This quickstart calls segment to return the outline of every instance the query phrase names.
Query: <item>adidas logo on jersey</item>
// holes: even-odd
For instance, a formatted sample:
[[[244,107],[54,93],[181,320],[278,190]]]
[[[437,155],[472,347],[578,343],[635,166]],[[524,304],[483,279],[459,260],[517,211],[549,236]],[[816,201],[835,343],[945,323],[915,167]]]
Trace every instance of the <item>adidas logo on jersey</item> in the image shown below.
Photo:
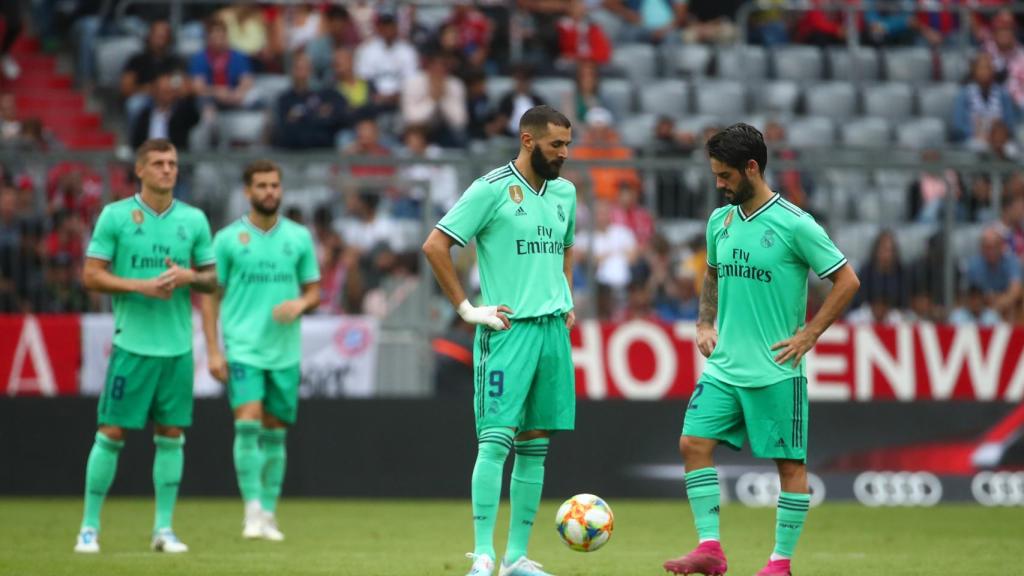
[[[519,206],[516,211],[515,214],[517,216],[522,216],[527,215],[526,211],[524,210],[522,206]]]
[[[778,447],[785,447],[786,445],[783,439],[780,438],[777,442],[775,446]]]

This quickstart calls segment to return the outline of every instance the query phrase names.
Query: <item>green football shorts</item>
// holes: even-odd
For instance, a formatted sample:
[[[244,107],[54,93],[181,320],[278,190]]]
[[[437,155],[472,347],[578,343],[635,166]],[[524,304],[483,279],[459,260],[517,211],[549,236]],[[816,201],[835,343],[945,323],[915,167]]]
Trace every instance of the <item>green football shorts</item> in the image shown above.
[[[490,427],[511,427],[520,431],[543,430],[547,431],[572,430],[575,424],[575,373],[571,355],[571,347],[564,315],[550,315],[536,318],[512,320],[511,329],[498,331],[482,326],[477,326],[474,348],[474,408],[477,432]]]
[[[164,426],[187,427],[192,424],[193,400],[193,376],[194,368],[192,352],[170,357],[161,357],[138,355],[114,346],[110,356],[104,389],[100,397],[98,408],[98,423],[132,429],[143,429],[149,420]]]
[[[296,421],[298,404],[299,386],[301,379],[300,365],[275,370],[263,369],[240,363],[230,362],[229,367],[228,395],[231,408],[235,409],[244,404],[254,402],[261,402],[265,411],[285,423],[292,424]]]
[[[801,377],[789,379],[763,387],[749,388],[729,385],[704,374],[696,386],[686,410],[682,431],[682,435],[719,440],[735,450],[741,449],[748,438],[755,457],[806,461],[806,443],[808,414],[807,379]]]

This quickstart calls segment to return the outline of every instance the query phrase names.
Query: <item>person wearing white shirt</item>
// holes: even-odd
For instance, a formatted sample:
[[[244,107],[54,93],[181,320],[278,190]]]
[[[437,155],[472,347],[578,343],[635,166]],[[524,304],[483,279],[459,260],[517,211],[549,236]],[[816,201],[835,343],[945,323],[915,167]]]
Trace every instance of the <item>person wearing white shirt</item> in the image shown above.
[[[596,228],[593,234],[589,233],[579,235],[576,242],[581,248],[579,253],[588,257],[597,265],[595,278],[598,284],[609,286],[619,293],[630,283],[632,273],[631,268],[638,255],[638,245],[634,234],[628,227],[612,222],[610,205],[605,201],[598,201],[595,206],[594,219]]]
[[[419,125],[427,127],[430,142],[446,147],[460,146],[465,138],[465,130],[468,120],[468,113],[465,103],[465,86],[461,80],[450,74],[445,60],[436,54],[427,59],[426,69],[406,81],[401,94],[401,114],[406,126]]]
[[[397,25],[394,15],[389,13],[382,13],[377,18],[377,34],[360,45],[356,52],[355,72],[357,76],[373,83],[376,91],[382,98],[381,104],[390,107],[397,107],[399,100],[399,95],[404,83],[415,75],[418,69],[418,56],[414,47],[407,42],[399,38]]]

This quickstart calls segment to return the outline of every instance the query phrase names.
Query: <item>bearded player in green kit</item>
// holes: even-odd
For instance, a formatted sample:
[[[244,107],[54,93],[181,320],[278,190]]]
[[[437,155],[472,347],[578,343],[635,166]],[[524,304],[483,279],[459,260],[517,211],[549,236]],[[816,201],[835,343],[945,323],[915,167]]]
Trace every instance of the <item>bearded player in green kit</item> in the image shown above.
[[[112,295],[115,329],[105,385],[98,406],[98,431],[87,462],[84,514],[75,548],[78,553],[99,553],[100,511],[115,474],[126,429],[143,429],[150,419],[154,424],[155,453],[153,471],[156,509],[152,548],[159,552],[180,553],[189,550],[172,531],[172,518],[183,470],[184,428],[191,425],[193,397],[192,314],[189,286],[206,293],[216,287],[209,225],[203,212],[174,199],[173,192],[178,173],[177,152],[167,140],[148,140],[136,152],[135,173],[141,181],[141,190],[135,196],[106,205],[98,219],[86,253],[83,282],[87,289]]]
[[[697,348],[709,359],[686,410],[680,445],[686,468],[686,488],[700,543],[689,555],[663,563],[666,570],[679,574],[721,575],[727,571],[726,557],[719,541],[719,482],[712,458],[713,447],[722,442],[738,451],[748,438],[755,457],[775,459],[781,483],[777,514],[775,548],[759,576],[790,576],[790,561],[810,506],[806,471],[807,385],[802,359],[822,334],[843,312],[860,286],[857,276],[823,229],[809,215],[771,190],[763,178],[768,153],[761,133],[747,124],[736,124],[713,136],[706,145],[716,184],[729,204],[712,212],[707,227],[707,271],[701,296],[697,335]],[[808,271],[833,282],[833,288],[814,318],[805,325]]]
[[[571,124],[563,114],[545,105],[529,109],[520,120],[520,150],[516,159],[476,180],[432,231],[423,248],[442,289],[464,320],[477,326],[474,349],[476,426],[478,453],[472,477],[472,503],[475,544],[469,576],[493,576],[496,555],[493,540],[505,460],[513,446],[516,452],[510,485],[511,513],[509,537],[499,574],[503,576],[547,576],[539,564],[527,558],[527,546],[541,496],[546,458],[551,432],[575,428],[575,387],[569,333],[575,319],[570,288],[576,207],[575,186],[558,175],[571,143]],[[470,304],[456,274],[450,253],[453,244],[464,246],[475,237],[477,244],[483,307]]]
[[[279,541],[285,539],[277,524],[275,512],[285,474],[287,427],[296,421],[300,378],[301,342],[300,317],[320,304],[319,270],[310,233],[306,228],[279,215],[282,193],[280,168],[272,162],[261,160],[248,164],[243,175],[245,193],[251,205],[250,213],[219,231],[214,240],[219,290],[203,300],[203,328],[208,350],[210,372],[216,379],[227,384],[229,400],[235,416],[234,465],[245,508],[243,538]],[[220,349],[217,326],[219,316],[222,320],[227,359]]]

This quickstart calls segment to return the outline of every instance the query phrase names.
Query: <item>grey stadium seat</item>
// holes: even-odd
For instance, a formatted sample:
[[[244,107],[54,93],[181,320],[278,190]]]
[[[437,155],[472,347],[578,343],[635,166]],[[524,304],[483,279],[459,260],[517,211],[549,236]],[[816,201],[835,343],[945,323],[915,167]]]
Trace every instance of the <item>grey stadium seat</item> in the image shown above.
[[[764,81],[753,91],[754,107],[757,111],[787,114],[793,114],[796,110],[800,94],[798,83],[788,80]]]
[[[119,80],[124,67],[128,60],[143,49],[143,41],[134,36],[121,36],[119,37],[101,38],[97,41],[95,56],[96,60],[98,85],[107,88],[114,88],[118,86]]]
[[[795,119],[786,126],[788,143],[796,147],[806,147],[827,146],[835,144],[835,132],[834,125],[831,119],[826,117],[803,117]]]
[[[805,98],[807,113],[813,116],[827,116],[837,120],[847,119],[855,115],[857,106],[856,91],[851,83],[843,81],[837,82],[826,82],[810,85],[805,92]]]
[[[874,48],[861,47],[853,51],[846,47],[830,47],[827,51],[831,76],[833,79],[854,81],[858,79],[865,81],[874,81],[878,79],[880,74],[880,68],[878,52]]]
[[[691,77],[705,77],[713,55],[710,47],[702,44],[685,44],[677,46],[666,46],[663,50],[662,55],[666,71],[670,75],[681,75]]]
[[[229,146],[235,144],[251,145],[260,143],[263,139],[265,132],[267,119],[265,113],[260,111],[233,111],[231,112],[221,112],[217,119],[218,129],[221,140],[224,144]]]
[[[175,50],[177,54],[187,60],[194,55],[202,51],[205,45],[205,39],[198,37],[178,37],[175,42]]]
[[[505,76],[488,76],[486,79],[486,92],[492,106],[496,107],[504,95],[513,89],[515,84],[513,78]]]
[[[960,84],[950,83],[941,83],[921,86],[918,90],[918,107],[921,116],[927,116],[940,118],[946,120],[951,118],[954,102],[961,88]]]
[[[960,83],[966,78],[969,73],[970,62],[967,54],[960,50],[949,50],[941,52],[941,58],[942,80],[946,82]]]
[[[641,83],[657,76],[658,70],[657,54],[654,47],[649,44],[623,44],[614,47],[611,63],[617,68],[621,69],[627,77],[637,84]]]
[[[731,47],[720,48],[717,52],[716,68],[718,77],[737,80],[756,79],[763,79],[768,77],[768,62],[767,53],[763,47],[752,45],[736,45]]]
[[[936,118],[918,118],[899,125],[896,130],[898,144],[902,147],[916,149],[920,149],[943,146],[946,140],[946,125],[943,120]]]
[[[865,87],[863,94],[865,115],[883,117],[895,121],[899,121],[911,117],[913,108],[913,93],[910,85],[901,83],[885,83],[876,85]]]
[[[695,88],[696,94],[697,110],[699,114],[715,116],[727,119],[734,118],[746,112],[746,96],[744,87],[740,82],[723,80],[702,82]]]
[[[891,141],[891,128],[887,119],[875,117],[862,117],[847,122],[841,126],[841,140],[846,146],[861,147],[871,147],[880,148],[888,146]]]
[[[606,78],[601,80],[599,91],[601,98],[606,101],[616,119],[622,119],[634,112],[633,95],[633,84],[629,79],[621,78]]]
[[[618,124],[623,143],[632,148],[642,148],[652,141],[656,119],[655,114],[640,114],[631,116]]]
[[[930,82],[932,76],[932,59],[931,52],[925,47],[900,47],[886,49],[885,57],[887,77],[889,81],[920,83]]]
[[[657,81],[643,87],[640,91],[640,107],[643,112],[668,115],[677,118],[681,117],[689,111],[689,87],[685,81],[677,79],[667,79]]]
[[[677,121],[675,125],[676,131],[690,133],[695,135],[699,138],[704,129],[713,126],[718,126],[723,127],[727,124],[720,119],[712,116],[692,115],[689,115]]]
[[[271,106],[277,101],[278,97],[289,89],[292,84],[291,78],[283,74],[260,74],[254,76],[253,83],[253,88],[264,103]]]
[[[821,50],[813,46],[797,45],[780,46],[774,50],[774,66],[775,74],[778,79],[784,79],[800,81],[815,80],[821,79],[823,75],[823,59]]]
[[[533,83],[534,90],[539,96],[545,100],[545,103],[557,109],[563,109],[569,106],[573,105],[575,97],[575,85],[573,81],[565,78],[550,77],[536,78]]]

